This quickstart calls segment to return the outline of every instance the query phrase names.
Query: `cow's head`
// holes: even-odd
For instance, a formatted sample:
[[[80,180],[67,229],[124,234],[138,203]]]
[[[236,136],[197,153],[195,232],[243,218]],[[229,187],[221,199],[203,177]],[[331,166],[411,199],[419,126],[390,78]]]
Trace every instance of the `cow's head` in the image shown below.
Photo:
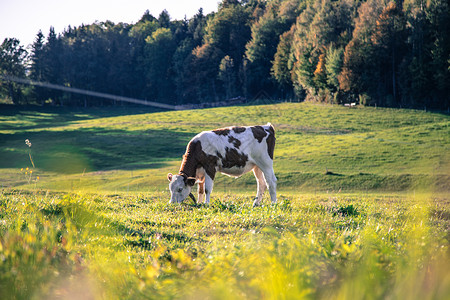
[[[191,190],[196,181],[195,178],[189,178],[185,176],[181,175],[172,175],[170,172],[167,176],[167,177],[170,183],[169,184],[169,189],[171,194],[171,198],[169,203],[180,203],[185,199],[191,194]]]

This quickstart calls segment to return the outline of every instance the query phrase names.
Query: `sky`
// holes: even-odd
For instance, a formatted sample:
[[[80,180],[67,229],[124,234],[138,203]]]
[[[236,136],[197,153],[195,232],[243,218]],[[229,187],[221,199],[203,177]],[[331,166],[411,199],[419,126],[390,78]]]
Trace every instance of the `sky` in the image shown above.
[[[185,16],[189,19],[198,12],[199,8],[203,8],[203,12],[205,15],[213,11],[217,11],[219,0],[126,0],[128,1],[119,0],[0,0],[0,44],[6,38],[16,38],[20,40],[21,45],[26,47],[33,42],[40,29],[46,38],[49,32],[50,26],[54,27],[57,34],[63,32],[68,26],[77,27],[83,24],[91,24],[97,21],[104,21],[109,20],[115,23],[123,22],[130,24],[136,23],[147,10],[156,18],[166,8],[172,20],[182,20]]]

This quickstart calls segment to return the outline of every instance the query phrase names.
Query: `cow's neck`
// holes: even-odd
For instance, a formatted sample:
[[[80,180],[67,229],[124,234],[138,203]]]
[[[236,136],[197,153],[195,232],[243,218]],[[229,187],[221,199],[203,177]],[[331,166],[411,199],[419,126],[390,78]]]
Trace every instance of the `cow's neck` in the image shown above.
[[[183,154],[183,158],[179,173],[182,174],[186,175],[188,177],[196,177],[196,172],[198,165],[198,159],[197,161],[198,152],[197,154],[199,143],[201,142],[190,142],[186,150],[186,152],[184,156]]]

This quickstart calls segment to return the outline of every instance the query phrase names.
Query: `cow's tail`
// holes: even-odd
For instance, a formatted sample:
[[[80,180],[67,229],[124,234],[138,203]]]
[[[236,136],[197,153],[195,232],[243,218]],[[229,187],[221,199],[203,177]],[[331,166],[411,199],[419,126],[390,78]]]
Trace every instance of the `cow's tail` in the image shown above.
[[[276,140],[275,135],[275,130],[273,126],[269,121],[267,124],[269,127],[268,131],[269,135],[267,138],[268,152],[269,156],[273,161],[274,153],[275,144]]]

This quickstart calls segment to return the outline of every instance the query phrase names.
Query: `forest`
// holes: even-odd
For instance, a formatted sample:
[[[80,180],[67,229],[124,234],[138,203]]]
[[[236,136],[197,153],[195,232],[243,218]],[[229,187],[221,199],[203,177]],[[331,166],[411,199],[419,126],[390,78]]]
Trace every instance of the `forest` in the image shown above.
[[[51,27],[47,35],[39,30],[33,43],[27,47],[14,38],[5,38],[0,47],[0,76],[10,76],[65,86],[175,105],[208,103],[236,99],[279,99],[339,104],[348,103],[376,106],[448,109],[450,100],[450,13],[448,0],[407,0],[401,1],[369,0],[222,0],[216,12],[205,15],[201,9],[190,19],[172,20],[168,11],[164,10],[156,18],[147,10],[135,24],[117,23],[107,21],[73,27],[69,26],[59,34]],[[0,98],[7,99],[15,104],[29,104],[63,106],[91,106],[118,105],[113,101],[0,80]]]

